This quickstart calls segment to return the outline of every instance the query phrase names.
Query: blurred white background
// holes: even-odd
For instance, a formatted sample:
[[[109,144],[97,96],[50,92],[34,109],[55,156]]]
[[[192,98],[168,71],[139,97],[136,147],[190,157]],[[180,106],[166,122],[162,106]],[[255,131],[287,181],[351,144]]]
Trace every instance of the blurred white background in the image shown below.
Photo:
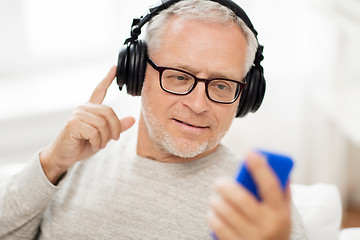
[[[258,112],[236,120],[223,142],[241,155],[255,148],[265,149],[291,155],[297,164],[293,174],[293,182],[307,184],[319,182],[334,183],[340,188],[344,204],[360,204],[360,178],[359,174],[360,142],[360,69],[358,56],[360,56],[360,0],[237,0],[239,4],[245,9],[259,34],[259,41],[265,48],[263,65],[267,82],[267,91],[263,104]],[[28,160],[40,149],[50,143],[65,122],[71,111],[78,105],[87,101],[93,89],[112,65],[116,64],[118,51],[129,33],[132,18],[141,16],[153,1],[147,0],[134,0],[125,2],[116,0],[61,0],[0,0],[0,164],[23,162]],[[124,91],[120,92],[114,83],[109,90],[105,103],[113,107],[119,116],[132,115],[138,118],[140,98],[128,96]]]

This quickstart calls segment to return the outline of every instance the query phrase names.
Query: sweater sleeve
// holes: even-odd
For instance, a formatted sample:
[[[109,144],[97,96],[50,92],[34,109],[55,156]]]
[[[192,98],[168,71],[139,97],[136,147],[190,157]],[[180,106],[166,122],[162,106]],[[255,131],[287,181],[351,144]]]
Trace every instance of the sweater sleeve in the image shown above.
[[[1,184],[0,189],[0,240],[11,239],[34,239],[38,232],[43,213],[47,205],[60,187],[50,183],[44,173],[40,163],[39,154],[37,154],[25,167],[22,171],[8,179],[5,184]]]

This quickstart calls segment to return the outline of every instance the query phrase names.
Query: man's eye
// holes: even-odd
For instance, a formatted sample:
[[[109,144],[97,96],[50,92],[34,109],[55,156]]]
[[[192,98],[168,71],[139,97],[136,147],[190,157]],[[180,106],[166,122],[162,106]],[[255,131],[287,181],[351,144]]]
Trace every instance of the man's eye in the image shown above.
[[[219,84],[217,86],[220,90],[224,90],[228,87],[227,86]]]
[[[184,76],[180,75],[175,75],[177,76],[173,76],[178,80],[186,80],[186,78]]]
[[[173,75],[174,79],[181,81],[189,80],[189,77],[186,75],[174,75],[174,77]]]
[[[218,90],[225,91],[229,91],[231,90],[231,86],[229,86],[229,84],[221,82],[218,82],[211,84],[211,87],[216,89]]]

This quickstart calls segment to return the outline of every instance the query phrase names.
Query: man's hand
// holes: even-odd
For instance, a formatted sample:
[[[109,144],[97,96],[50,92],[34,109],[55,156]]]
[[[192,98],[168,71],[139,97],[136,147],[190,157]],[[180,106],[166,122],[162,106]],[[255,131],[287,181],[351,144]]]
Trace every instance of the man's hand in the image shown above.
[[[40,161],[46,176],[51,182],[55,184],[61,175],[65,173],[75,162],[88,158],[104,147],[111,139],[118,140],[121,132],[125,131],[133,125],[135,121],[133,117],[129,117],[119,120],[114,111],[109,107],[102,105],[104,99],[108,88],[115,77],[117,67],[113,66],[110,70],[107,75],[98,85],[93,92],[88,103],[79,107],[73,112],[66,125],[52,144],[41,152],[40,157]]]
[[[229,240],[233,239],[242,240],[288,240],[290,235],[291,227],[290,192],[289,185],[284,193],[281,188],[279,182],[271,168],[263,157],[254,153],[248,156],[247,166],[257,185],[262,202],[258,202],[254,196],[246,189],[241,185],[231,180],[222,180],[217,182],[216,186],[219,196],[211,199],[210,202],[211,211],[208,216],[208,222],[210,226],[219,240]]]

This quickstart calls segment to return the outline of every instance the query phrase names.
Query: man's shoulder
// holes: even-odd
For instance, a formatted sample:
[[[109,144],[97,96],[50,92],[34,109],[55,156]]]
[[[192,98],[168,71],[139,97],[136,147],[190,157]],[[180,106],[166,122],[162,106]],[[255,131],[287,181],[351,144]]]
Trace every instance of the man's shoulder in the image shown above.
[[[242,163],[242,157],[237,154],[231,150],[231,149],[226,146],[222,144],[220,144],[218,150],[214,153],[218,156],[215,157],[220,157],[226,161],[230,163],[237,164],[239,164],[241,161]]]
[[[234,175],[239,167],[242,161],[242,158],[236,154],[227,147],[221,144],[218,148],[214,153],[209,156],[209,158],[213,159],[215,164],[216,168],[221,171],[225,174],[229,174]]]

